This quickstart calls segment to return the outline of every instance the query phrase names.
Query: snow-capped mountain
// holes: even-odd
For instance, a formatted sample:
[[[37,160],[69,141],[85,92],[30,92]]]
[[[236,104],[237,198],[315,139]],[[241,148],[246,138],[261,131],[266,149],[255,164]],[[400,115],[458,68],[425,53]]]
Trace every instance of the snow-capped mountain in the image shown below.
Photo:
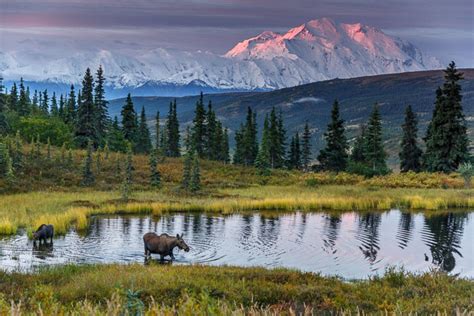
[[[441,68],[440,64],[435,58],[427,56],[412,44],[395,37],[390,36],[375,28],[359,24],[338,24],[327,18],[317,20],[313,20],[294,28],[283,34],[266,31],[255,37],[242,41],[222,56],[207,52],[196,52],[172,51],[159,48],[149,51],[124,54],[103,50],[90,52],[80,52],[58,59],[49,59],[40,52],[23,51],[9,52],[0,52],[0,72],[6,80],[17,80],[21,77],[30,82],[39,82],[59,84],[80,83],[85,69],[89,67],[93,69],[103,65],[110,88],[116,89],[137,89],[149,87],[199,87],[218,90],[269,90],[298,85],[311,82],[335,78],[347,78],[360,76]]]

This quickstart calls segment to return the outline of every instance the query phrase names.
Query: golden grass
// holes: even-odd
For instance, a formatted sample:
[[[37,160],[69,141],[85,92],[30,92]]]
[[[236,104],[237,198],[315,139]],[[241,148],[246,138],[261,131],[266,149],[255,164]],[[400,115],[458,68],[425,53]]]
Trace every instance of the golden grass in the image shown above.
[[[254,315],[281,315],[291,315],[307,313],[336,315],[344,311],[348,314],[384,312],[388,315],[417,313],[422,314],[453,314],[458,310],[468,313],[474,310],[472,298],[474,281],[436,272],[417,275],[389,269],[383,277],[375,277],[369,280],[344,281],[335,277],[324,277],[317,274],[300,272],[286,269],[266,269],[258,267],[219,267],[195,265],[185,266],[152,264],[146,266],[138,264],[128,265],[89,265],[79,266],[67,265],[28,274],[0,272],[0,315],[11,314],[13,306],[18,312],[51,315],[73,314],[78,315],[205,315]]]
[[[83,190],[75,192],[34,192],[1,196],[0,213],[0,234],[13,234],[22,226],[30,232],[42,223],[53,224],[57,233],[63,234],[74,224],[78,230],[87,228],[87,217],[96,214],[115,214],[119,213],[138,214],[148,213],[159,214],[166,212],[213,212],[225,214],[252,211],[348,211],[372,211],[396,208],[419,211],[426,210],[443,210],[455,208],[474,208],[473,190],[411,189],[376,189],[368,187],[346,186],[320,186],[316,188],[296,185],[290,186],[256,186],[238,189],[222,189],[208,195],[190,196],[164,188],[160,191],[136,191],[129,202],[121,202],[119,192],[107,192]]]

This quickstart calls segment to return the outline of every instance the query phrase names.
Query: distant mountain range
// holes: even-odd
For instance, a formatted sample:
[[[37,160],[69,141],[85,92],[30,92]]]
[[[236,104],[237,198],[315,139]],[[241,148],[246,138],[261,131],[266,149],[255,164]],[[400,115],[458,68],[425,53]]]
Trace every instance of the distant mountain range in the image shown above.
[[[6,85],[23,77],[32,89],[51,88],[58,92],[65,92],[71,83],[80,84],[86,67],[96,69],[100,64],[104,67],[107,80],[107,92],[109,98],[123,96],[130,92],[135,95],[166,95],[179,96],[196,94],[200,91],[207,93],[242,91],[265,91],[300,85],[317,81],[339,78],[349,78],[361,76],[442,68],[438,60],[425,54],[412,44],[400,39],[386,34],[380,30],[366,25],[337,23],[327,18],[313,20],[294,28],[283,34],[267,31],[237,44],[223,56],[207,52],[194,52],[172,51],[159,48],[149,51],[126,55],[105,50],[80,52],[59,59],[46,57],[42,51],[21,50],[13,52],[0,52],[0,73],[6,80]]]
[[[205,102],[212,100],[213,107],[224,126],[230,128],[230,139],[232,144],[235,131],[245,119],[246,109],[249,105],[256,111],[261,130],[263,120],[273,107],[283,111],[288,134],[303,130],[304,124],[307,120],[312,128],[315,154],[323,145],[323,134],[330,117],[330,112],[333,101],[337,98],[340,103],[342,117],[346,120],[347,133],[351,142],[359,132],[359,126],[366,121],[375,103],[379,104],[383,121],[385,145],[389,153],[391,166],[396,166],[402,124],[406,105],[411,104],[418,117],[420,130],[419,137],[424,136],[425,130],[433,112],[436,88],[443,83],[443,71],[424,71],[363,77],[348,79],[335,79],[267,92],[225,93],[205,96]],[[463,105],[468,125],[468,131],[472,146],[474,146],[474,69],[462,69],[465,78],[462,82],[463,94]],[[153,119],[159,109],[163,120],[167,113],[169,103],[174,97],[134,97],[133,99],[137,112],[144,106],[150,121],[150,127],[154,127]],[[198,96],[177,97],[178,112],[182,130],[192,122],[195,106]],[[124,99],[110,100],[109,111],[112,116],[119,116]],[[470,149],[474,152],[474,147]]]

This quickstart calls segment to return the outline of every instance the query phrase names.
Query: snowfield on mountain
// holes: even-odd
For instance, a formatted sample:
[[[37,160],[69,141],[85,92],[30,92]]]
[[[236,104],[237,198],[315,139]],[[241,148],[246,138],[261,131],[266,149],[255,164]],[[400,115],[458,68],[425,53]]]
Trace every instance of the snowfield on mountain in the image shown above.
[[[103,64],[109,87],[114,89],[133,88],[152,86],[187,86],[208,87],[219,90],[270,90],[299,85],[312,82],[336,78],[348,78],[361,76],[442,68],[438,60],[425,54],[411,43],[389,35],[378,29],[366,25],[337,23],[330,19],[323,18],[318,20],[313,20],[294,28],[283,34],[267,31],[239,43],[222,56],[208,52],[190,52],[169,50],[161,48],[129,54],[104,50],[78,52],[70,56],[59,59],[53,58],[49,59],[41,51],[32,53],[20,50],[12,52],[0,52],[0,72],[6,80],[17,80],[21,77],[30,82],[56,83],[65,84],[81,82],[84,69],[88,67],[95,68]]]

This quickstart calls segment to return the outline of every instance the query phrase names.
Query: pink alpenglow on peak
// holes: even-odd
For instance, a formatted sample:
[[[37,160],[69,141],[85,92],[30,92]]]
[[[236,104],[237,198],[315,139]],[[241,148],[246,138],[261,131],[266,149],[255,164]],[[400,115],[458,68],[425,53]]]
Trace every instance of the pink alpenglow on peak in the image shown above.
[[[66,83],[80,83],[84,70],[88,67],[97,68],[101,63],[108,77],[107,84],[117,89],[156,84],[182,86],[196,84],[222,90],[231,89],[247,90],[284,88],[322,80],[435,69],[441,69],[442,65],[437,59],[428,56],[412,44],[396,37],[385,34],[382,30],[358,23],[354,24],[337,23],[329,18],[313,20],[293,28],[282,34],[269,31],[239,42],[223,56],[207,52],[194,52],[176,51],[160,48],[141,51],[126,55],[110,51],[97,51],[79,52],[60,59],[55,58],[50,60],[39,51],[29,55],[0,51],[0,71],[5,79],[22,77],[26,80]]]

